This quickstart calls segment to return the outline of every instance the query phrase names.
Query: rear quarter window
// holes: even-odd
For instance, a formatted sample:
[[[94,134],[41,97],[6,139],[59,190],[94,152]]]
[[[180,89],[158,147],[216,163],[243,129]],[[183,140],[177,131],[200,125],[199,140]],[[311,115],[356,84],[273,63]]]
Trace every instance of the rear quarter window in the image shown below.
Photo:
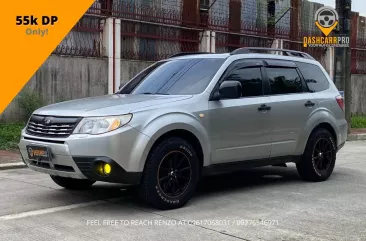
[[[306,63],[298,62],[296,63],[302,74],[308,87],[311,92],[318,92],[323,91],[329,88],[329,82],[322,70],[316,65]]]

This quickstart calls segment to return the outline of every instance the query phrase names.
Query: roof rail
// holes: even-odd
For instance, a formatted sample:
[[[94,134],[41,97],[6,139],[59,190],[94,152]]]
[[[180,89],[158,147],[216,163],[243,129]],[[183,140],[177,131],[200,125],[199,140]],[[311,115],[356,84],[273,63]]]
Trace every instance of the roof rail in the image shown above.
[[[176,54],[169,57],[170,58],[189,55],[206,54],[212,54],[209,52],[182,52],[177,54]]]
[[[235,50],[230,53],[231,55],[242,54],[248,54],[252,52],[250,51],[265,51],[282,52],[287,56],[298,57],[305,58],[313,60],[315,60],[312,56],[304,52],[297,51],[285,49],[266,48],[258,47],[243,47],[245,48],[240,48]]]

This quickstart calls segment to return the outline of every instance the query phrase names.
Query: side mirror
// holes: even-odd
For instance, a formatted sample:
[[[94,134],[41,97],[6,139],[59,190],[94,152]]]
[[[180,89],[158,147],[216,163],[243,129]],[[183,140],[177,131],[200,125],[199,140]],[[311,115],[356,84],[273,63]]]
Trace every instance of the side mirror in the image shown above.
[[[240,82],[238,81],[224,81],[220,86],[218,90],[214,94],[212,100],[227,99],[236,99],[241,97],[242,93],[242,86]]]

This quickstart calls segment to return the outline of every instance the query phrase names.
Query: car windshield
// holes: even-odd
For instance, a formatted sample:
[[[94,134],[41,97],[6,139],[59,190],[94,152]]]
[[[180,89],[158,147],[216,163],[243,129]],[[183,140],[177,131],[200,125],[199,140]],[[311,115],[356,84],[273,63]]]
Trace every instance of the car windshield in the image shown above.
[[[215,74],[224,62],[226,59],[204,58],[192,58],[190,59],[178,59],[163,61],[154,64],[140,73],[136,76],[117,93],[120,94],[153,94],[176,95],[189,95],[198,94],[204,91],[204,90],[208,85]]]

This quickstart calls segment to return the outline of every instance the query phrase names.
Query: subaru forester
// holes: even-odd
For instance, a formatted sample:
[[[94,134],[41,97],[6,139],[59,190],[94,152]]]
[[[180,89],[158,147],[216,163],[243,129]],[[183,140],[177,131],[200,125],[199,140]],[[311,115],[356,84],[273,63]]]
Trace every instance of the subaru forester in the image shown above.
[[[199,180],[202,176],[263,166],[282,165],[291,162],[295,163],[300,176],[307,181],[326,181],[333,172],[337,153],[346,141],[348,128],[343,107],[343,98],[321,64],[308,54],[296,51],[259,48],[242,48],[229,53],[220,54],[204,53],[182,53],[154,63],[131,79],[114,94],[68,101],[54,104],[37,109],[32,115],[22,133],[19,148],[24,161],[29,169],[49,174],[55,183],[67,189],[86,189],[97,181],[116,183],[138,184],[140,196],[148,203],[159,209],[171,209],[183,206],[192,196]]]

